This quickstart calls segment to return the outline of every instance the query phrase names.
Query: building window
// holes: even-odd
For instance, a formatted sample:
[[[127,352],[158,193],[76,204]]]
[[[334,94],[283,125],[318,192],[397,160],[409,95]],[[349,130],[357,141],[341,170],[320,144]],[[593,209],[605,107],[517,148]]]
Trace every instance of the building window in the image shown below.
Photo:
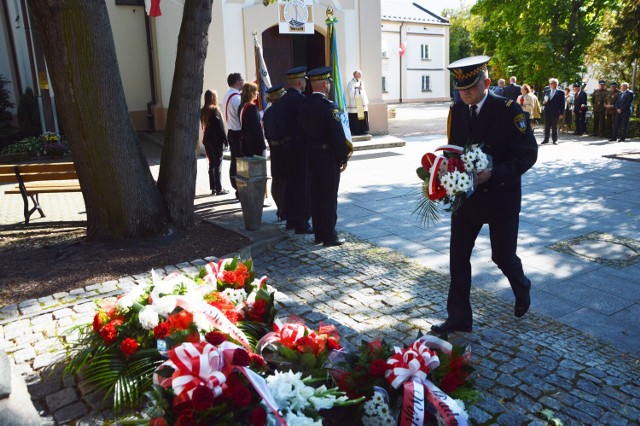
[[[431,90],[431,85],[430,76],[426,75],[425,75],[423,76],[422,77],[422,91],[425,92],[430,92]]]
[[[388,93],[387,88],[387,83],[386,76],[382,76],[382,92],[384,93]]]
[[[421,59],[424,60],[430,60],[430,52],[429,45],[425,44],[421,45]]]

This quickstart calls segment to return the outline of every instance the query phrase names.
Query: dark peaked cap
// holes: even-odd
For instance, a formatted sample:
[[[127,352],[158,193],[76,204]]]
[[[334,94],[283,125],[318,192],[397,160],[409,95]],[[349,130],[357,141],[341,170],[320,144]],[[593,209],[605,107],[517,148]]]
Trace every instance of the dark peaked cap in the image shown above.
[[[331,80],[331,68],[329,67],[320,67],[312,70],[307,73],[308,78],[312,81],[325,80]]]
[[[299,66],[301,67],[296,67],[286,72],[285,73],[288,79],[292,80],[290,79],[304,78],[306,75],[307,67],[305,66]]]
[[[455,89],[460,90],[468,89],[476,85],[483,76],[485,71],[487,71],[487,64],[491,57],[482,55],[480,56],[473,56],[461,59],[449,64],[448,69],[453,73],[455,82]]]
[[[268,96],[268,101],[272,101],[280,98],[285,92],[284,87],[283,89],[283,84],[277,84],[266,90],[266,92]]]

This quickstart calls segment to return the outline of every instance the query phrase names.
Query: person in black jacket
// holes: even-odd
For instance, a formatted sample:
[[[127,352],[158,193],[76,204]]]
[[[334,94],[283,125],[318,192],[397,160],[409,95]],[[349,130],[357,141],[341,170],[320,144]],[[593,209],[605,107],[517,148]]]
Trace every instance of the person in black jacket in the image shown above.
[[[503,96],[508,99],[516,101],[521,94],[521,86],[517,84],[517,78],[513,75],[510,79],[510,84],[503,89]]]
[[[545,144],[549,143],[549,139],[550,133],[554,145],[557,145],[558,135],[558,122],[563,119],[565,104],[565,96],[563,91],[558,89],[558,80],[552,77],[549,81],[549,89],[545,91],[543,100],[544,108],[545,127],[544,128],[544,141],[540,144]]]
[[[278,121],[283,137],[285,154],[287,159],[287,177],[285,207],[286,229],[294,229],[296,234],[309,234],[313,233],[310,223],[310,208],[311,198],[307,173],[306,162],[307,151],[305,141],[301,137],[298,119],[300,105],[308,98],[303,94],[307,85],[306,75],[307,67],[301,65],[286,72],[287,81],[286,92],[280,101],[280,111]]]
[[[348,157],[347,141],[342,124],[342,114],[335,103],[327,98],[331,83],[331,69],[326,66],[309,71],[308,76],[310,80],[313,92],[305,102],[300,106],[299,121],[302,138],[307,143],[308,151],[307,163],[310,181],[312,198],[311,210],[316,245],[321,243],[325,246],[340,246],[345,240],[338,239],[335,227],[337,219],[337,197],[341,172],[346,169]]]
[[[576,125],[576,131],[573,133],[576,135],[582,135],[586,133],[586,115],[588,108],[587,101],[587,94],[582,89],[581,91],[582,85],[580,82],[574,84],[574,113]]]
[[[277,219],[281,220],[286,217],[285,206],[287,175],[286,171],[289,165],[287,163],[284,150],[283,134],[278,124],[278,119],[281,109],[281,105],[278,100],[283,96],[285,92],[282,83],[267,89],[268,101],[270,105],[265,111],[263,117],[263,125],[265,136],[269,145],[270,157],[270,168],[272,180],[271,189],[272,196],[277,206]]]
[[[476,238],[484,224],[488,224],[492,253],[492,259],[508,279],[515,296],[515,317],[522,317],[530,306],[530,281],[524,274],[521,262],[516,252],[521,202],[521,177],[537,160],[537,145],[532,130],[522,109],[516,102],[492,95],[488,89],[490,82],[487,69],[488,56],[473,56],[451,63],[448,68],[454,73],[456,89],[460,92],[463,102],[454,104],[450,110],[449,143],[463,147],[480,143],[484,152],[492,157],[493,166],[478,173],[475,179],[476,190],[453,212],[451,220],[450,255],[450,272],[451,278],[447,302],[448,318],[443,323],[432,326],[432,330],[437,333],[461,331],[470,332],[473,324],[470,293],[472,275],[470,259]]]
[[[240,156],[250,157],[253,156],[264,156],[266,148],[265,140],[263,132],[259,110],[255,103],[258,95],[258,89],[256,84],[252,83],[245,83],[242,88],[241,93],[241,101],[238,114],[240,118],[242,135],[240,151]]]
[[[228,190],[222,188],[221,181],[221,169],[223,158],[223,148],[228,145],[225,129],[220,110],[217,104],[217,92],[208,90],[204,94],[204,105],[200,112],[200,119],[201,125],[204,130],[203,143],[209,164],[208,172],[210,189],[214,195],[224,195],[229,193]]]

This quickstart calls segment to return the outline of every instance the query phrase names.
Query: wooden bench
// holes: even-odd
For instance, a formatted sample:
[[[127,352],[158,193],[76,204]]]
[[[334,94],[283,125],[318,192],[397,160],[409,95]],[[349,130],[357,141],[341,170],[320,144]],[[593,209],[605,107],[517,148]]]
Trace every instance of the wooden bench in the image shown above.
[[[39,203],[38,195],[41,193],[51,193],[80,192],[81,188],[78,181],[75,167],[73,162],[61,162],[59,163],[43,163],[21,164],[0,165],[0,183],[18,183],[18,185],[4,191],[5,194],[21,194],[24,202],[24,210],[25,224],[29,224],[30,217],[36,210],[40,213],[41,217],[46,217]],[[29,209],[29,197],[35,205]],[[73,180],[68,182],[54,182],[52,181]]]

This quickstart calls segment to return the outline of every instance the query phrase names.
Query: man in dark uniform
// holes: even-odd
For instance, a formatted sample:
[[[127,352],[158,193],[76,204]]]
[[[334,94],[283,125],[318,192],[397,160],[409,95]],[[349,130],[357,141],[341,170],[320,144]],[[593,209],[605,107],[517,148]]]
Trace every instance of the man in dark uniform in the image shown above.
[[[598,89],[594,90],[591,96],[591,102],[593,110],[593,131],[592,136],[605,136],[605,103],[608,93],[605,86],[607,81],[603,80],[600,80]]]
[[[573,133],[580,136],[586,133],[586,113],[588,108],[587,101],[587,94],[582,89],[582,84],[579,82],[574,84],[574,90],[575,94],[574,101],[574,114],[576,121],[576,131]]]
[[[308,74],[313,92],[300,108],[299,119],[303,139],[308,143],[308,167],[312,198],[312,217],[315,236],[315,244],[321,243],[325,246],[340,246],[344,241],[337,238],[335,227],[337,219],[337,197],[341,172],[346,169],[348,156],[347,140],[342,126],[341,113],[335,103],[327,98],[331,83],[331,70],[328,66],[311,70]]]
[[[265,111],[263,117],[263,123],[264,133],[269,145],[272,183],[271,188],[272,195],[277,207],[277,215],[279,221],[285,216],[286,173],[287,164],[284,152],[284,146],[283,137],[277,123],[277,117],[282,105],[278,101],[285,93],[282,83],[267,89],[268,101],[270,105]]]
[[[614,122],[615,124],[616,112],[614,106],[617,100],[619,93],[617,81],[610,84],[610,90],[609,90],[605,100],[605,137],[610,138],[613,130]]]
[[[280,106],[280,111],[278,115],[278,125],[281,130],[286,153],[287,171],[287,182],[285,194],[285,216],[287,229],[294,229],[296,234],[309,234],[313,232],[309,223],[310,215],[310,198],[306,168],[306,141],[300,137],[300,129],[297,119],[300,105],[307,99],[303,93],[306,87],[306,66],[294,68],[286,72],[287,80],[287,87],[286,92],[279,102]]]
[[[454,104],[450,110],[449,143],[461,146],[472,144],[483,144],[483,151],[492,157],[493,167],[479,172],[475,179],[476,188],[472,195],[462,203],[452,215],[450,245],[450,271],[451,279],[447,303],[448,317],[444,323],[432,326],[432,330],[438,333],[461,331],[471,332],[473,322],[470,302],[471,274],[470,257],[477,237],[484,224],[488,224],[492,251],[492,259],[508,279],[515,296],[515,317],[522,317],[530,306],[530,281],[524,274],[520,258],[516,255],[521,199],[521,176],[537,161],[537,144],[527,119],[517,102],[495,96],[487,90],[490,85],[487,69],[488,56],[473,56],[451,63],[448,68],[454,73],[456,89],[460,92],[463,102]]]

